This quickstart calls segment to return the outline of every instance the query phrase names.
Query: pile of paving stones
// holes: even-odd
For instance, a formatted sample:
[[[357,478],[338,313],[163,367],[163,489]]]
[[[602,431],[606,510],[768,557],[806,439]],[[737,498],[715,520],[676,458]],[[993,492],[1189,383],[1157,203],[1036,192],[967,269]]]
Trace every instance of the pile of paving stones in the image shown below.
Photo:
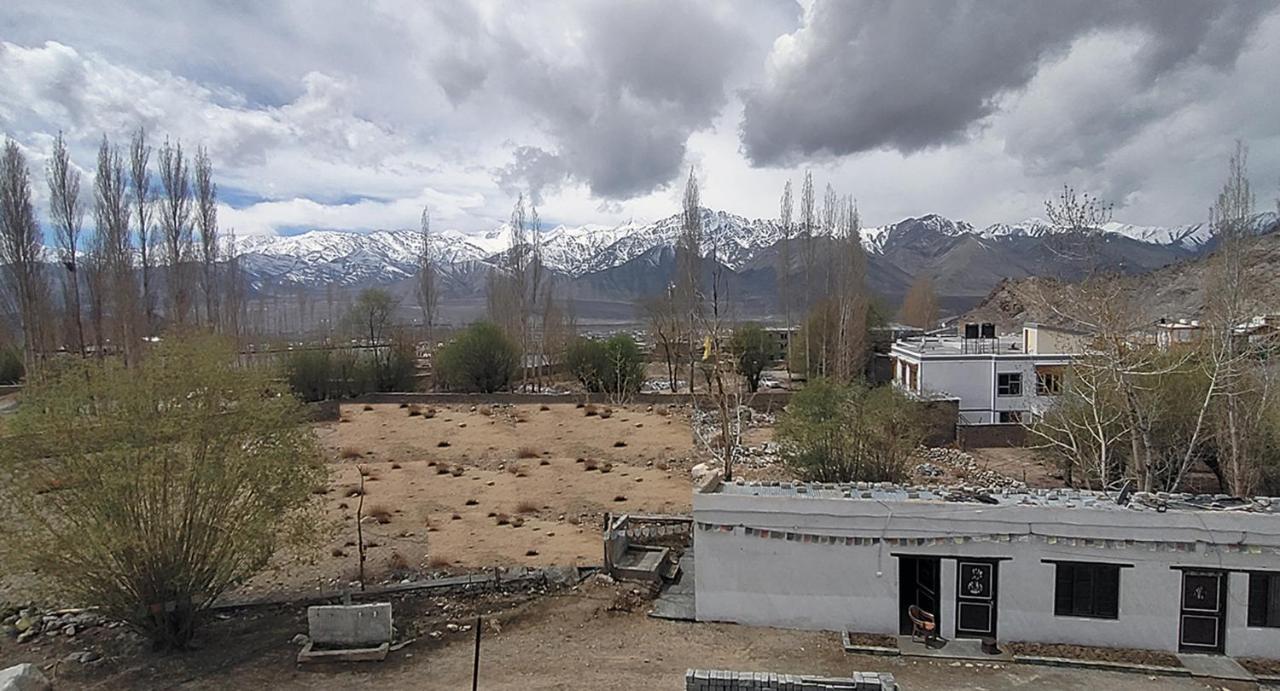
[[[121,622],[111,621],[94,612],[86,611],[71,611],[42,613],[33,607],[24,607],[16,610],[10,609],[0,622],[0,632],[19,643],[31,642],[42,636],[50,638],[60,636],[71,638],[88,628],[100,626],[113,629],[121,626]],[[83,657],[96,659],[96,653],[85,653]],[[85,659],[76,661],[88,662],[93,660]]]

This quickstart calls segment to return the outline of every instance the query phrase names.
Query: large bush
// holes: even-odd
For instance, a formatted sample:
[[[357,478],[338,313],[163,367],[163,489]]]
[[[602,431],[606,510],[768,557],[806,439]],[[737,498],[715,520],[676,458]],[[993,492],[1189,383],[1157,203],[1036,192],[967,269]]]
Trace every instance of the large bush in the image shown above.
[[[12,347],[0,346],[0,385],[19,383],[24,375],[24,365],[21,352]]]
[[[437,378],[450,390],[489,393],[507,388],[516,375],[521,359],[519,347],[494,324],[486,322],[478,322],[470,326],[451,342],[440,349],[436,356]]]
[[[285,379],[298,397],[309,402],[338,398],[359,396],[370,391],[412,391],[415,385],[416,357],[411,344],[397,344],[387,348],[358,351],[350,349],[308,349],[293,351],[284,356],[283,365]]]
[[[880,481],[901,482],[909,475],[912,454],[923,438],[924,433],[918,406],[893,388],[886,386],[869,388],[861,384],[846,385],[818,377],[794,395],[778,425],[777,434],[782,450],[784,462],[802,479],[823,482]]]
[[[589,392],[623,395],[638,391],[644,379],[644,356],[635,340],[629,334],[617,334],[606,340],[579,338],[566,350],[566,365],[570,372]]]
[[[0,440],[0,511],[5,511],[7,554],[38,570],[68,603],[93,606],[151,636],[157,648],[185,647],[209,603],[261,571],[278,548],[315,534],[316,519],[308,510],[312,491],[326,482],[326,471],[300,405],[266,369],[240,367],[230,346],[206,336],[167,340],[136,367],[128,370],[114,361],[70,360],[29,386],[7,436]]]

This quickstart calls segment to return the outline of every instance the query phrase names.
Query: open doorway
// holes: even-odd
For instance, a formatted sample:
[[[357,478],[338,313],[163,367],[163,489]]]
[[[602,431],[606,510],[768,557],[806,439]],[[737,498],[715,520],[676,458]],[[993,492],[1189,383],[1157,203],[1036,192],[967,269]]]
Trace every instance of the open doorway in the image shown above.
[[[938,632],[942,632],[942,619],[940,607],[940,585],[941,559],[934,557],[921,557],[899,556],[899,593],[900,635],[910,635],[912,631],[912,624],[908,614],[908,607],[914,605],[934,616]]]

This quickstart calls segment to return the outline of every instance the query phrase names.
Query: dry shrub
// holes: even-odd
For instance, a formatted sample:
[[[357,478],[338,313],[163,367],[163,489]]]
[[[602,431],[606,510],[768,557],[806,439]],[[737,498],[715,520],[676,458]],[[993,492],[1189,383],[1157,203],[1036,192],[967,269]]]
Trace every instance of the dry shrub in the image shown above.
[[[654,467],[659,470],[664,471],[669,470],[669,464],[665,461],[657,461]]]
[[[580,409],[584,407],[584,403],[580,402],[576,402],[575,404],[575,408]]]
[[[583,462],[584,470],[589,471],[593,471],[597,469],[599,464],[594,460],[587,460]]]
[[[580,517],[576,515],[569,515],[566,520],[569,524],[574,525],[580,525],[581,521]]]
[[[422,415],[422,409],[420,405],[416,404],[412,404],[408,406],[408,417],[414,417]]]
[[[545,404],[541,404],[539,407],[539,410],[545,412],[550,410],[549,406]]]
[[[599,469],[601,473],[607,473],[611,471],[613,467],[612,463],[608,462],[604,462],[600,465]]]
[[[409,404],[405,403],[401,402],[398,407],[401,409],[409,408]]]
[[[411,567],[408,560],[399,551],[393,551],[388,560],[388,569],[393,572],[402,572],[409,571]]]
[[[599,411],[598,416],[602,419],[608,419],[612,416],[613,412],[611,408],[605,407]]]
[[[437,413],[436,409],[432,407],[429,407],[422,411],[422,417],[426,419],[430,419],[435,417]]]
[[[599,410],[595,404],[588,404],[583,407],[584,412],[584,416],[589,417],[595,416],[599,414]]]
[[[541,454],[537,449],[528,446],[524,446],[517,449],[516,457],[520,459],[529,459],[538,458]]]
[[[329,485],[318,485],[312,489],[312,494],[317,495],[327,495],[330,491]]]
[[[451,516],[451,520],[461,520],[461,515],[457,513],[453,513]]]
[[[477,412],[484,416],[489,417],[493,415],[493,410],[491,406],[487,405],[483,405],[478,408]]]
[[[550,461],[546,459],[542,459],[538,462],[540,466],[545,466],[550,465]]]
[[[340,452],[340,458],[347,460],[357,459],[362,457],[363,453],[361,450],[350,447],[345,447]]]
[[[534,513],[538,511],[538,506],[531,501],[525,500],[517,504],[516,511],[518,513]]]
[[[538,556],[538,551],[534,549],[530,549],[526,551],[526,555],[524,556],[531,557]]]
[[[392,518],[392,513],[390,509],[384,505],[379,504],[375,504],[365,511],[366,515],[373,519],[380,524],[387,524],[391,522]]]
[[[511,518],[510,524],[513,528],[517,528],[522,527],[524,523],[524,519],[518,516]]]
[[[346,557],[347,555],[345,551],[341,548],[336,547],[331,550],[331,556],[336,557]]]
[[[470,506],[474,506],[479,504],[478,500],[477,500],[473,498],[465,500],[465,505]]]
[[[623,502],[627,501],[627,498],[623,495],[616,495],[613,500],[616,502]]]
[[[373,406],[369,404],[365,404],[362,409],[365,411],[373,411],[374,407]]]
[[[450,473],[451,467],[447,464],[442,464],[436,465],[436,471],[438,475],[446,475]]]
[[[655,408],[654,412],[660,416],[665,417],[670,414],[669,408],[666,406],[662,406]]]
[[[337,506],[338,509],[343,510],[348,509],[349,505],[345,502],[340,502]]]
[[[437,569],[446,568],[450,566],[450,562],[446,557],[439,555],[432,555],[428,561],[428,566]]]
[[[460,465],[452,467],[451,475],[455,477],[460,477],[464,475],[465,469]]]
[[[394,470],[397,470],[402,468],[401,464],[397,462],[393,462],[390,467]]]
[[[615,448],[622,448],[627,446],[627,442],[621,440],[617,441],[613,444],[614,449]]]
[[[451,446],[450,442],[446,440],[442,440],[437,443],[437,448],[447,448]]]
[[[495,521],[498,526],[507,525],[511,523],[511,518],[508,514],[504,513],[498,513],[495,517]]]

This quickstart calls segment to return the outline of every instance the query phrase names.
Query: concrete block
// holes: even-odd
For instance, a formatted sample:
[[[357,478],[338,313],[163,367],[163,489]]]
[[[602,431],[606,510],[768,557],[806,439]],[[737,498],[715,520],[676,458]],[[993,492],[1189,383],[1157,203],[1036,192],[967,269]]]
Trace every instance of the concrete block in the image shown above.
[[[390,602],[361,604],[312,606],[308,608],[309,637],[314,646],[322,648],[361,648],[374,647],[390,643],[392,639],[392,611]]]
[[[51,687],[49,680],[44,675],[35,665],[28,663],[23,663],[0,670],[0,691],[48,691]]]

